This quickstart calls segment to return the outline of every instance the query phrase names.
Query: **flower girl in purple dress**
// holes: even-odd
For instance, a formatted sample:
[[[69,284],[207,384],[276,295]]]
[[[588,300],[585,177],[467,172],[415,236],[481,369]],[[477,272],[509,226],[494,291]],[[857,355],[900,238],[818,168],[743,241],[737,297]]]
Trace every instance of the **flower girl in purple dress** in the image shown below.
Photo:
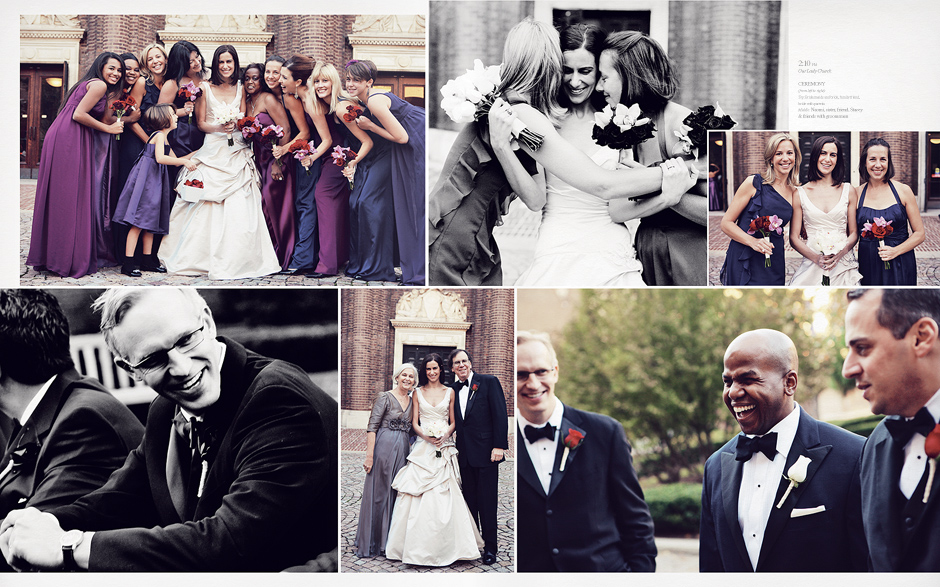
[[[149,128],[156,129],[131,170],[115,210],[114,221],[129,226],[121,272],[132,277],[141,277],[141,268],[145,271],[167,272],[152,251],[154,234],[168,234],[169,216],[173,201],[167,165],[182,165],[192,172],[196,167],[196,163],[190,160],[188,154],[182,158],[176,156],[168,143],[167,134],[177,128],[177,115],[173,104],[161,103],[152,107],[143,114],[143,122]],[[138,238],[142,238],[143,261],[140,267],[135,266],[134,256]]]

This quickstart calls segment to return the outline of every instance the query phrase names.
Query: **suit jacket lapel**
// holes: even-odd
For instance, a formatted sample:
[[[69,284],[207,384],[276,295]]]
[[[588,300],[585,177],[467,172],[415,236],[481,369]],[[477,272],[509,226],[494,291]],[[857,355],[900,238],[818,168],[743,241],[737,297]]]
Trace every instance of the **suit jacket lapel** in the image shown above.
[[[727,451],[721,453],[721,491],[723,510],[726,525],[730,528],[737,551],[747,567],[751,566],[738,517],[738,502],[743,470],[743,462],[735,461],[735,450],[737,443],[737,436],[734,442]]]
[[[797,433],[791,446],[785,462],[784,473],[780,481],[761,545],[761,549],[756,570],[760,571],[768,556],[774,551],[778,539],[801,495],[812,481],[813,477],[832,448],[830,445],[819,446],[818,425],[805,412],[801,412]],[[806,456],[811,459],[805,480],[792,490],[780,508],[776,507],[791,482],[784,476],[800,456]]]
[[[517,425],[517,459],[519,463],[519,476],[531,486],[539,495],[546,496],[545,492],[532,463],[525,442],[522,432]]]
[[[169,441],[172,431],[176,405],[172,402],[159,397],[150,407],[152,414],[148,419],[148,428],[145,438],[146,443],[145,452],[149,478],[151,479],[151,490],[156,508],[159,513],[161,519],[167,523],[184,522],[184,518],[177,509],[171,495],[167,467],[170,458],[169,451]]]
[[[561,465],[565,450],[564,440],[570,429],[576,430],[584,435],[581,444],[592,441],[588,437],[584,429],[578,426],[574,420],[579,420],[576,413],[566,406],[561,427],[557,430],[558,438],[556,445],[556,451],[548,495],[552,494],[561,482],[563,478],[570,468],[583,447],[579,445],[576,449],[568,451],[567,460],[563,471]]]
[[[889,559],[896,563],[902,558],[901,511],[904,499],[898,486],[904,456],[902,448],[896,446],[894,440],[886,430],[881,430],[882,435],[881,439],[874,439],[877,429],[869,441],[873,443],[873,462],[879,463],[878,474],[874,476],[874,481],[869,500],[862,500],[868,502],[868,509],[861,513],[866,521],[866,534],[882,536],[881,545],[887,550]],[[869,490],[863,486],[862,492]]]

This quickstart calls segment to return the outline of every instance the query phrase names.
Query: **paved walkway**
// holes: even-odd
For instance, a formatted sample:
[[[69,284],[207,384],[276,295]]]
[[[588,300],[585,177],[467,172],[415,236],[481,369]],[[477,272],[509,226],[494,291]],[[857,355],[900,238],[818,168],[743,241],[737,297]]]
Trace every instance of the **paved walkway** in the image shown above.
[[[363,286],[396,286],[399,282],[385,282],[381,281],[369,282],[342,276],[315,279],[304,276],[296,276],[285,273],[274,274],[257,278],[230,280],[212,280],[205,276],[189,276],[144,272],[141,278],[134,278],[121,274],[119,266],[102,268],[96,273],[78,278],[61,277],[48,271],[39,272],[25,264],[26,256],[29,246],[36,186],[36,180],[20,180],[20,232],[19,281],[21,286],[51,287],[70,286],[106,287],[116,285],[154,285],[177,286],[254,286],[277,287],[325,286],[330,287],[342,286],[346,287]],[[400,276],[400,269],[396,269],[396,275]]]
[[[935,287],[940,286],[940,220],[935,209],[922,214],[926,235],[925,241],[914,250],[917,262],[917,285]],[[708,281],[709,285],[720,285],[719,274],[731,238],[720,230],[721,213],[713,212],[709,214],[708,259],[709,264]],[[804,259],[800,254],[791,248],[787,239],[785,249],[786,259],[787,281],[789,281]],[[783,234],[788,238],[788,231]]]
[[[342,450],[341,455],[341,525],[340,558],[341,572],[404,572],[427,573],[455,572],[476,573],[508,573],[513,571],[515,550],[514,485],[514,461],[507,461],[499,466],[499,500],[497,517],[498,525],[498,545],[497,562],[493,565],[483,565],[481,559],[470,561],[458,561],[447,567],[423,567],[389,560],[382,556],[371,558],[358,558],[354,552],[354,544],[364,478],[363,464],[365,452]]]

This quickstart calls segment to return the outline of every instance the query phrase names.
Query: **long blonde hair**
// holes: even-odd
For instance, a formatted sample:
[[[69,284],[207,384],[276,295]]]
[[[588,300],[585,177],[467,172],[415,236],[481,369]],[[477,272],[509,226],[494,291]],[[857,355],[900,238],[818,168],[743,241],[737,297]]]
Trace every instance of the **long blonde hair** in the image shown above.
[[[334,65],[327,63],[317,61],[314,66],[310,75],[307,80],[306,84],[308,89],[307,98],[311,100],[310,104],[313,108],[313,111],[322,114],[332,114],[336,112],[341,98],[344,99],[351,99],[343,87],[338,71]],[[328,112],[324,112],[324,106],[316,95],[314,88],[314,82],[321,77],[328,79],[331,83],[331,92]]]
[[[786,179],[786,186],[795,187],[800,185],[799,178],[799,172],[801,161],[801,154],[798,147],[798,143],[792,136],[787,133],[778,133],[770,137],[764,151],[764,161],[767,166],[762,177],[764,184],[773,184],[777,178],[773,166],[773,158],[780,144],[785,141],[790,141],[795,154],[795,160]]]
[[[509,89],[527,95],[532,107],[546,115],[555,124],[564,114],[564,109],[558,104],[557,97],[561,89],[563,60],[558,32],[547,24],[527,18],[510,30],[505,41],[503,55],[503,64],[500,71],[501,82],[497,91],[501,94]]]

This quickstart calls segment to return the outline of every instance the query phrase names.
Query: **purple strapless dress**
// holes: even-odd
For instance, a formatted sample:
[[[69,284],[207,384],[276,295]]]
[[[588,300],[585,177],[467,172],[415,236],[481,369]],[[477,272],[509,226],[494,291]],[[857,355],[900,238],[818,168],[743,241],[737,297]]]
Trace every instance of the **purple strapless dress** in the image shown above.
[[[293,167],[291,155],[285,155],[282,159],[284,180],[275,180],[270,172],[274,158],[270,142],[255,139],[252,145],[256,163],[261,179],[262,209],[267,227],[282,270],[286,270],[290,265],[297,232],[294,208],[294,194]],[[258,122],[264,127],[275,124],[272,118],[263,112],[257,115]]]

